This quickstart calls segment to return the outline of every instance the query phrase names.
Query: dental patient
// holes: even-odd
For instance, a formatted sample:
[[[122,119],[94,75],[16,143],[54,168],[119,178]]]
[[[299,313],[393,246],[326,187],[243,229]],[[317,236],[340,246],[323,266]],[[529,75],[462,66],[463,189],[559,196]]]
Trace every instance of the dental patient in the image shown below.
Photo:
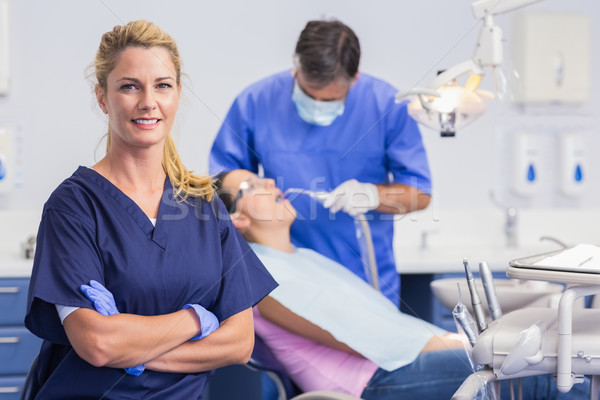
[[[271,349],[290,377],[303,391],[326,390],[346,393],[368,400],[407,399],[450,399],[464,380],[472,371],[460,337],[419,319],[402,313],[384,296],[341,265],[311,250],[293,247],[290,237],[290,228],[297,215],[289,201],[285,200],[272,179],[260,179],[253,173],[244,169],[218,175],[219,195],[230,212],[233,223],[246,239],[268,270],[280,285],[254,308],[255,331]],[[568,394],[559,394],[549,375],[523,378],[523,399],[588,399],[589,388],[577,384]]]

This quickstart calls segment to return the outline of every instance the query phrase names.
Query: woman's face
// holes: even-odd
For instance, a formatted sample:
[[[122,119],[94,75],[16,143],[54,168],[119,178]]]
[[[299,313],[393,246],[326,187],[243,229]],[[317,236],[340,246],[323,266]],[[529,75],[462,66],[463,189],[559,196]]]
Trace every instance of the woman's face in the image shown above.
[[[283,198],[281,191],[277,188],[273,179],[261,179],[249,171],[243,170],[236,170],[229,173],[225,180],[223,187],[235,195],[236,201],[236,210],[243,212],[245,214],[257,224],[266,224],[279,223],[284,221],[293,222],[296,216],[296,211],[292,206],[289,201]]]
[[[108,114],[112,146],[116,145],[132,148],[145,148],[158,144],[162,145],[166,137],[171,130],[178,107],[181,86],[177,85],[175,68],[168,51],[161,47],[144,48],[140,47],[128,47],[120,55],[114,68],[107,77],[106,90],[98,87],[96,93],[99,104],[104,113]]]

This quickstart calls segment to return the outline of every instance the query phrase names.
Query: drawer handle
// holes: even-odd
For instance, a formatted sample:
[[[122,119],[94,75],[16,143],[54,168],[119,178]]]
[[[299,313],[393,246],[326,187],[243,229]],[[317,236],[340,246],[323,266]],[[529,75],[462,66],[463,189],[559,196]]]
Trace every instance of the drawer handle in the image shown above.
[[[11,344],[18,343],[20,342],[20,338],[18,337],[0,337],[0,344]]]
[[[20,288],[18,287],[0,287],[0,294],[18,293],[20,292]]]
[[[18,393],[20,390],[20,388],[15,386],[11,387],[0,387],[0,393]]]

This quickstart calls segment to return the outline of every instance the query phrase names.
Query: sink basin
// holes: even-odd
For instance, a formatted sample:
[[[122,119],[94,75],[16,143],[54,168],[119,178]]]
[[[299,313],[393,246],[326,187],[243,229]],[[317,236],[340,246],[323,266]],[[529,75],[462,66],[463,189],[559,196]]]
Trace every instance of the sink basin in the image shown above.
[[[553,237],[570,246],[579,243],[598,243],[597,227],[600,222],[600,208],[594,209],[554,209],[532,208],[519,210],[519,220],[517,228],[518,246],[508,247],[505,233],[506,217],[504,211],[494,208],[446,209],[434,205],[394,221],[394,250],[398,272],[402,274],[433,274],[451,272],[464,272],[462,261],[466,257],[474,265],[485,260],[494,272],[506,271],[509,261],[559,249],[560,245],[550,240],[541,240],[542,237]]]
[[[539,245],[525,245],[513,248],[497,245],[472,245],[438,246],[425,250],[414,248],[399,247],[395,249],[397,269],[399,273],[431,273],[464,272],[463,260],[467,257],[474,265],[485,260],[493,272],[504,272],[508,266],[511,260],[548,252],[557,249],[556,245],[549,243]]]
[[[544,307],[548,307],[555,306],[558,302],[560,295],[564,289],[564,286],[560,284],[544,282],[522,281],[506,279],[496,279],[494,282],[499,303],[503,313],[507,313],[514,310],[529,306]],[[435,280],[430,283],[430,286],[437,299],[447,308],[451,310],[455,307],[458,301],[458,289],[457,284],[460,285],[462,303],[466,305],[473,316],[470,294],[467,284],[466,278],[449,278]],[[475,283],[485,313],[489,317],[487,301],[481,280],[476,278]]]

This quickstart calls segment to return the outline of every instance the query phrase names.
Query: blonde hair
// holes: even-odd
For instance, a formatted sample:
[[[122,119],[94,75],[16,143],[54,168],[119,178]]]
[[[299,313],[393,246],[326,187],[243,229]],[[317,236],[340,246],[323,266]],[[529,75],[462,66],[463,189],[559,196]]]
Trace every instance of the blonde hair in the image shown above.
[[[115,67],[121,53],[128,47],[135,46],[148,48],[159,47],[166,49],[169,53],[175,69],[177,86],[181,85],[181,59],[174,39],[154,23],[143,20],[136,20],[123,25],[119,25],[103,35],[95,59],[94,68],[97,84],[106,92],[108,75]],[[162,162],[163,169],[169,178],[175,189],[175,197],[185,200],[189,196],[203,198],[210,201],[214,193],[213,182],[209,176],[203,176],[195,175],[184,166],[179,156],[171,132],[165,139]],[[107,134],[107,152],[111,145],[110,134]]]

